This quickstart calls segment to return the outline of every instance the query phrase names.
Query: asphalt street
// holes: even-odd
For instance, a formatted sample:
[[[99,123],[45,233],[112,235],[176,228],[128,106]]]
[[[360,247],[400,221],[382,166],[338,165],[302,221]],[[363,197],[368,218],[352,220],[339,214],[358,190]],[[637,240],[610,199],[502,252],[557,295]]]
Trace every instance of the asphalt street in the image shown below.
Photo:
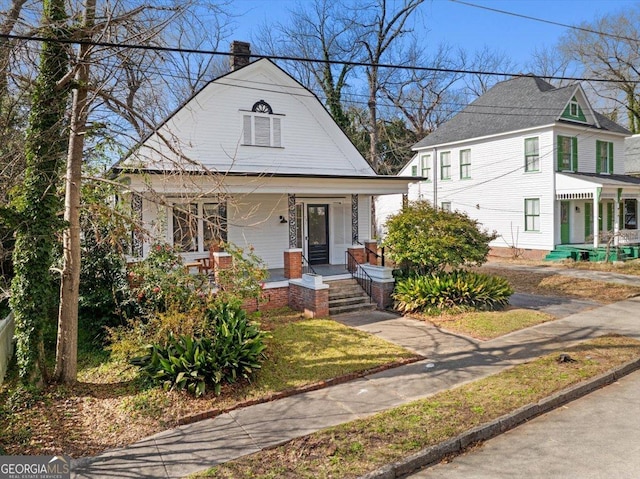
[[[433,466],[407,477],[413,479],[516,479],[520,478],[533,479],[633,479],[640,478],[640,370],[606,387],[544,415],[486,442],[449,462]]]

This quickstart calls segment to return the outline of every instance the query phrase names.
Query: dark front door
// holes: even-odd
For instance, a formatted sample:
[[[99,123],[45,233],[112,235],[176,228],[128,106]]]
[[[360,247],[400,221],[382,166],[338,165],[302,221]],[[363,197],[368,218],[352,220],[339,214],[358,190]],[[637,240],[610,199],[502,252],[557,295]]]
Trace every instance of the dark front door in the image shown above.
[[[329,264],[329,232],[328,209],[328,205],[308,205],[307,213],[308,225],[308,260],[311,265],[318,264]]]

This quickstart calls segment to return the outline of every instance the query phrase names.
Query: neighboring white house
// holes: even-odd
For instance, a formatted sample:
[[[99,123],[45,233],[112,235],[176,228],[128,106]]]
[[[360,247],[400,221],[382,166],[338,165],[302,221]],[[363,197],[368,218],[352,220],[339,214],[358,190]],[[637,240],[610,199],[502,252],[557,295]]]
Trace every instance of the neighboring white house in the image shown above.
[[[264,59],[248,63],[249,44],[234,42],[239,54],[247,58],[246,64],[209,83],[176,111],[124,159],[113,167],[114,173],[131,187],[133,205],[146,229],[155,232],[156,238],[180,247],[187,262],[205,256],[213,239],[223,239],[242,247],[251,246],[270,268],[284,268],[284,250],[302,249],[310,264],[344,264],[346,249],[371,238],[371,195],[407,193],[408,178],[377,175],[325,109],[317,97],[272,62]],[[137,256],[146,256],[151,244],[137,241],[134,248]]]
[[[500,82],[435,131],[414,146],[416,154],[398,175],[423,177],[409,187],[409,200],[424,199],[439,207],[464,212],[481,223],[484,228],[496,231],[499,236],[491,245],[497,254],[504,248],[539,257],[560,245],[577,244],[596,247],[615,232],[615,242],[638,242],[636,221],[637,203],[640,196],[640,179],[625,175],[624,139],[631,134],[626,129],[594,111],[579,84],[556,88],[539,78],[524,76]],[[401,197],[379,197],[376,208],[382,212],[397,211],[401,206]],[[379,216],[379,223],[384,224],[384,218]]]

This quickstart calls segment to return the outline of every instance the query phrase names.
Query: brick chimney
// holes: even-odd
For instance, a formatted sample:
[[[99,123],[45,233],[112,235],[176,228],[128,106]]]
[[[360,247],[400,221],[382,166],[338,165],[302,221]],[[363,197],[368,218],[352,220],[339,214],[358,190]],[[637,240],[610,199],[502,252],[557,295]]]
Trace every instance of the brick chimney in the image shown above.
[[[250,43],[239,41],[233,41],[231,44],[231,48],[230,65],[232,72],[247,65],[250,63],[250,56],[251,52]]]

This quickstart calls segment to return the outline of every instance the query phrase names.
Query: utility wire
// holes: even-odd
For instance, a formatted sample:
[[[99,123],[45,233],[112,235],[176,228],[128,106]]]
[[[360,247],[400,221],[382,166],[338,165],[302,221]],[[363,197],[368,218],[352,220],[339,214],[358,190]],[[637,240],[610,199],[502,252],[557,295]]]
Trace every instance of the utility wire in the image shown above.
[[[402,69],[416,71],[423,71],[497,76],[526,77],[535,76],[530,74],[507,72],[498,72],[449,68],[440,68],[423,66],[405,65],[338,60],[314,59],[314,58],[279,55],[253,54],[242,54],[212,50],[205,50],[176,47],[168,47],[112,42],[51,38],[27,35],[7,34],[0,34],[0,38],[11,40],[17,40],[43,42],[55,42],[64,44],[96,46],[123,49],[134,49],[161,52],[195,54],[230,56],[264,59],[328,64],[333,65],[345,65],[355,67]],[[626,80],[559,76],[545,76],[545,78],[556,80],[610,83],[630,83]],[[632,83],[640,83],[640,80],[636,80]]]
[[[562,27],[594,34],[620,40],[636,43],[639,40],[630,37],[617,35],[584,27],[567,24],[562,23],[540,18],[508,11],[471,3],[460,0],[449,0],[449,1],[463,5],[484,10],[525,19]]]

